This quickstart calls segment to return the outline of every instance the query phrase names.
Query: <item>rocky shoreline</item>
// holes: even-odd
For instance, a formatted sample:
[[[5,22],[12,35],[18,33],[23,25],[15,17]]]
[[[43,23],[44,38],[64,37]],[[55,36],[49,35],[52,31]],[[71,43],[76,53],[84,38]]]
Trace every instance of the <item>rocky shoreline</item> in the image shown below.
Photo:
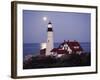
[[[90,53],[83,53],[80,55],[73,53],[75,54],[71,54],[65,55],[59,58],[52,56],[44,56],[40,55],[36,56],[30,56],[30,58],[27,58],[29,59],[23,61],[23,69],[33,69],[44,68],[48,68],[63,67],[70,67],[85,66],[90,66],[91,64],[91,59],[90,55],[91,57]]]

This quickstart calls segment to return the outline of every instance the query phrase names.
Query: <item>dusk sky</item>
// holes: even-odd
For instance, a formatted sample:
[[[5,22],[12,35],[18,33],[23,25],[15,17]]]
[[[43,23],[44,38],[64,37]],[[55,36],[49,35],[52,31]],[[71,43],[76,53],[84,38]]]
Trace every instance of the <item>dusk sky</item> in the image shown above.
[[[90,35],[91,30],[90,32],[91,27],[90,29],[91,24],[90,26],[91,15],[88,13],[81,13],[65,12],[56,12],[39,11],[27,10],[23,10],[23,39],[24,43],[39,43],[46,42],[47,36],[47,25],[50,19],[51,23],[52,22],[54,34],[54,42],[63,42],[65,40],[76,40],[80,42],[90,42]],[[47,17],[47,21],[45,21],[44,22],[43,17]]]

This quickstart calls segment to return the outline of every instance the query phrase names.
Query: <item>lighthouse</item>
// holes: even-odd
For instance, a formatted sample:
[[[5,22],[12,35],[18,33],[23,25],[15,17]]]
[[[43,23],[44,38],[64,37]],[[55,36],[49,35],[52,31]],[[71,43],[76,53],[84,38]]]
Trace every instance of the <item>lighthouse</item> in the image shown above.
[[[48,56],[53,54],[54,53],[50,51],[52,50],[54,46],[53,39],[53,27],[51,22],[49,21],[47,28],[47,39],[46,52],[46,56]]]

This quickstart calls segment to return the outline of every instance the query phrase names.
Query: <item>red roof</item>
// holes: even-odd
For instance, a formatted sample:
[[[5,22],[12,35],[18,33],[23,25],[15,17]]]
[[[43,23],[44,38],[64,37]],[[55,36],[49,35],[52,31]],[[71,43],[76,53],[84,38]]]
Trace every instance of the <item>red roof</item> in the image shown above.
[[[58,48],[54,48],[50,51],[53,52],[57,52]]]
[[[69,52],[67,50],[63,50],[59,48],[55,48],[50,51],[52,52],[57,52],[59,54],[64,54]]]
[[[75,41],[65,41],[60,45],[64,46],[62,45],[67,44],[71,49],[71,50],[76,52],[77,51],[83,51],[82,47],[80,45],[77,41],[73,40]]]

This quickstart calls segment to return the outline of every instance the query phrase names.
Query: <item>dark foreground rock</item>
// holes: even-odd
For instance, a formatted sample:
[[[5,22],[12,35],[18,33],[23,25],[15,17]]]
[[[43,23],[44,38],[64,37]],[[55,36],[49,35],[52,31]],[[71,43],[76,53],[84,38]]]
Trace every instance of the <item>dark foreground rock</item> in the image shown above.
[[[43,68],[47,68],[62,67],[68,67],[83,66],[90,66],[91,65],[90,62],[91,64],[90,53],[85,53],[80,55],[76,54],[73,54],[65,55],[59,58],[57,58],[53,56],[38,56],[32,57],[28,60],[23,62],[23,69],[30,69]]]

